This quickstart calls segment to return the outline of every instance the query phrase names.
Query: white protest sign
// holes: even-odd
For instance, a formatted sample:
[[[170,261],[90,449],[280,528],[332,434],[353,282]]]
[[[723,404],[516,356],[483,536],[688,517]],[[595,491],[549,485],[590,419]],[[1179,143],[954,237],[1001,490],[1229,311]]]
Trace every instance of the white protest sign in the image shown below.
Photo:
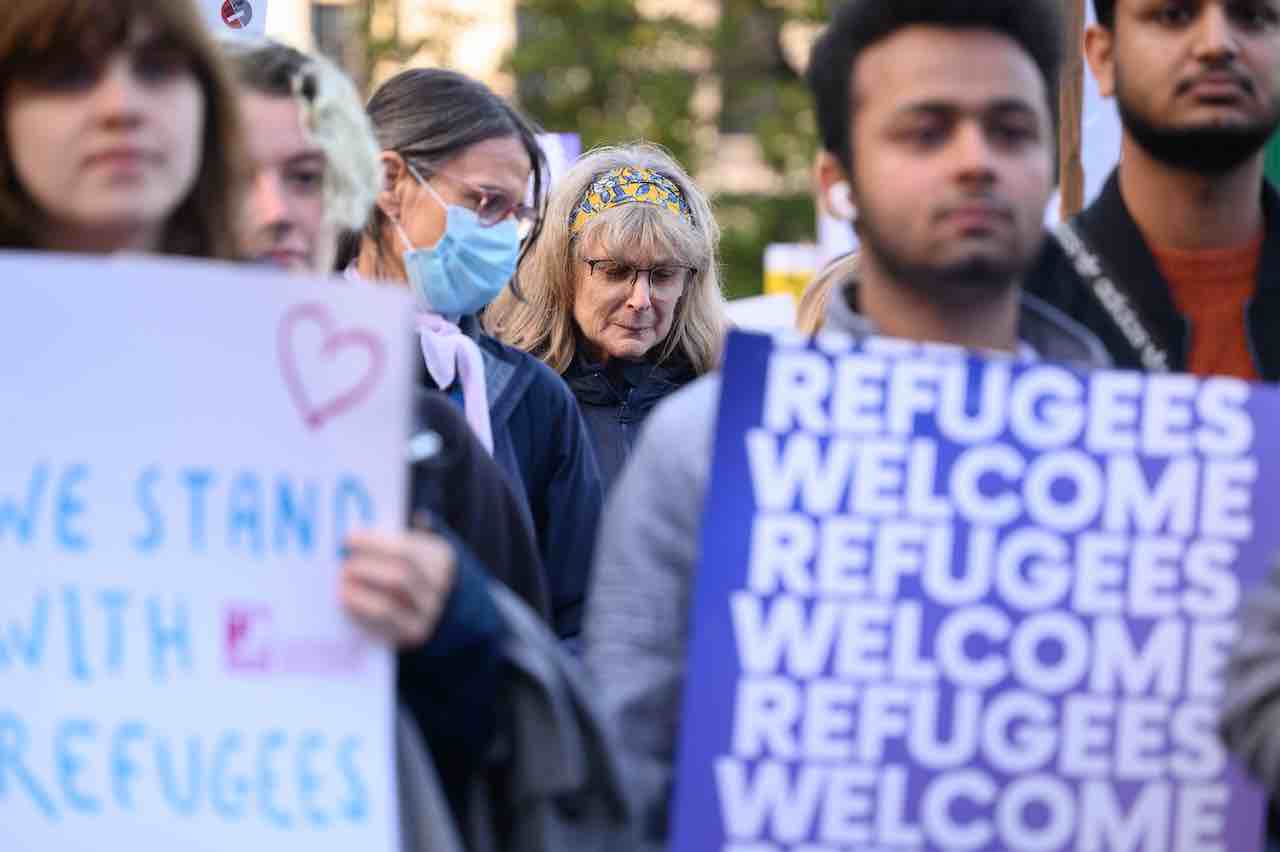
[[[259,36],[265,35],[267,16],[268,0],[196,0],[202,16],[216,35],[232,37]]]
[[[340,609],[336,584],[344,532],[359,527],[395,530],[403,523],[412,378],[408,299],[394,290],[305,281],[227,265],[134,259],[84,260],[0,254],[8,304],[0,320],[5,440],[0,452],[0,792],[0,850],[83,850],[107,848],[137,850],[394,850],[398,843],[392,752],[393,657],[357,631]]]

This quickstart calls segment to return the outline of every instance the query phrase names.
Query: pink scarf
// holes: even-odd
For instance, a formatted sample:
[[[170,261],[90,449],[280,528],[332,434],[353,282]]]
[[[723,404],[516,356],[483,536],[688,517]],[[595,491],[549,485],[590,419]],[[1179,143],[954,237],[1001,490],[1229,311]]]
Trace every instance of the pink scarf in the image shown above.
[[[447,390],[457,379],[461,385],[465,418],[482,445],[492,456],[493,442],[482,353],[477,344],[462,332],[458,326],[440,314],[419,310],[416,321],[421,347],[428,373],[439,389]],[[349,281],[362,281],[353,264],[344,271],[343,277]]]
[[[436,313],[421,311],[417,315],[417,325],[423,354],[428,372],[437,386],[443,390],[451,386],[456,378],[460,382],[463,395],[465,417],[482,445],[492,456],[493,442],[482,353],[477,344],[461,331],[457,325]]]

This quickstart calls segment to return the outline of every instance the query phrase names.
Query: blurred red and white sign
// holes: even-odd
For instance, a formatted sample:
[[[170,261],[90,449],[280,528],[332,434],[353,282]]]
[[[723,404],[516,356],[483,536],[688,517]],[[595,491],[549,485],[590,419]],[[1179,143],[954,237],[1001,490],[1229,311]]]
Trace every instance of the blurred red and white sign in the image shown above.
[[[261,37],[265,34],[268,0],[196,0],[204,19],[216,35],[233,38],[246,37]]]

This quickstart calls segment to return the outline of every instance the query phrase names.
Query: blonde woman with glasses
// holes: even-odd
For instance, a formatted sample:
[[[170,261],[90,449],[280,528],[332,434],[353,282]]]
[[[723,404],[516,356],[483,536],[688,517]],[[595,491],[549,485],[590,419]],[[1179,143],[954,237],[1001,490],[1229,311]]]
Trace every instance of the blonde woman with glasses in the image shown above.
[[[644,418],[660,400],[715,366],[728,323],[719,286],[717,255],[719,232],[707,200],[680,166],[663,150],[643,142],[626,146],[598,148],[584,155],[551,191],[542,232],[520,264],[516,279],[520,295],[504,292],[484,314],[485,327],[500,340],[535,355],[563,376],[576,396],[590,428],[606,489],[620,472]]]

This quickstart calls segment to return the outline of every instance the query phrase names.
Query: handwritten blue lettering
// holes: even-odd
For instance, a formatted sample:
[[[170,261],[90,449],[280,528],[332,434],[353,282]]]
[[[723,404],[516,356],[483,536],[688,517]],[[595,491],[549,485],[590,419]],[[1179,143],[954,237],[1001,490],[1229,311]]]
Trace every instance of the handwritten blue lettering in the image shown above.
[[[376,515],[371,497],[359,479],[350,475],[346,475],[339,479],[334,495],[335,543],[338,548],[342,548],[347,536],[354,528],[371,526],[376,520]],[[356,517],[353,519],[351,515],[353,508]]]
[[[84,625],[79,592],[74,587],[66,587],[62,589],[64,617],[68,644],[70,675],[73,679],[86,682],[91,678],[84,638]]]
[[[322,788],[321,777],[315,770],[313,760],[316,754],[325,750],[325,741],[322,734],[313,731],[302,734],[297,756],[299,794],[303,814],[312,826],[322,828],[328,825],[329,819],[323,810],[317,806],[315,801]]]
[[[25,764],[24,755],[29,746],[29,736],[25,724],[14,715],[7,713],[0,713],[0,799],[6,798],[9,792],[8,779],[10,775],[23,787],[36,805],[50,819],[55,821],[59,818],[59,814],[50,795],[37,782]]]
[[[96,735],[96,725],[88,720],[78,719],[65,721],[59,727],[55,737],[55,759],[58,779],[65,799],[71,809],[85,813],[96,813],[100,811],[102,804],[100,799],[78,788],[76,778],[83,773],[86,761],[72,750],[72,741],[78,739],[93,739]]]
[[[20,544],[29,544],[36,524],[37,510],[48,480],[48,463],[40,463],[35,466],[27,483],[24,508],[20,508],[15,497],[0,498],[0,542],[4,541],[6,530],[12,527]]]
[[[120,673],[124,664],[125,641],[125,631],[124,614],[129,602],[129,592],[119,589],[104,589],[98,593],[99,602],[107,619],[107,667],[111,673]]]
[[[141,722],[132,721],[121,724],[115,731],[111,740],[110,772],[113,796],[118,806],[127,810],[135,808],[131,785],[139,776],[138,765],[129,752],[129,746],[131,742],[144,740],[147,731]]]
[[[265,536],[262,505],[262,491],[260,479],[251,472],[242,472],[234,481],[231,487],[228,505],[228,546],[233,551],[240,549],[242,536],[248,538],[250,551],[255,556],[261,558],[265,550]]]
[[[190,547],[193,552],[203,551],[207,545],[205,527],[206,505],[206,493],[214,478],[213,471],[205,469],[188,469],[182,473],[181,481],[187,486],[190,511]]]
[[[219,815],[230,821],[238,821],[243,819],[246,799],[249,794],[249,780],[245,775],[239,774],[228,777],[230,770],[229,764],[235,755],[243,750],[242,736],[234,732],[227,732],[220,737],[215,748],[212,766],[211,795],[214,808]]]
[[[293,823],[292,818],[279,807],[276,799],[277,777],[273,761],[276,754],[285,746],[287,739],[283,731],[269,731],[260,742],[257,754],[258,803],[260,812],[266,821],[280,828],[290,828]]]
[[[301,508],[288,481],[282,478],[277,483],[277,494],[275,534],[275,546],[278,553],[287,553],[289,546],[290,531],[294,532],[300,553],[308,555],[314,552],[315,524],[317,509],[317,494],[315,486],[309,483],[302,487]]]
[[[145,470],[138,479],[136,485],[136,497],[139,508],[146,517],[147,525],[146,530],[134,538],[134,547],[141,553],[152,553],[159,549],[164,540],[165,530],[163,514],[154,495],[153,491],[161,476],[159,468],[153,466]]]
[[[49,602],[47,593],[42,592],[37,595],[33,604],[32,615],[29,629],[24,631],[22,625],[13,620],[8,625],[8,641],[4,642],[4,637],[0,635],[0,671],[17,662],[10,662],[20,655],[25,661],[29,670],[40,664],[43,653],[49,617]]]
[[[169,670],[166,661],[170,650],[176,656],[179,666],[189,674],[193,669],[192,644],[187,605],[180,601],[173,606],[172,624],[166,626],[160,600],[151,597],[147,602],[148,625],[150,630],[152,670],[155,681],[162,683],[167,679]]]
[[[348,785],[348,798],[341,806],[342,813],[351,823],[361,823],[367,820],[369,815],[368,791],[356,762],[356,754],[362,745],[357,737],[352,736],[344,739],[340,742],[337,752],[337,758],[340,771]]]
[[[55,536],[61,547],[68,551],[83,552],[89,547],[89,540],[82,527],[76,527],[77,521],[82,522],[86,508],[84,498],[75,491],[89,476],[89,467],[84,464],[77,464],[64,471],[59,484],[55,518]]]
[[[179,774],[174,767],[174,760],[168,738],[158,737],[155,744],[155,752],[159,776],[165,797],[176,812],[188,816],[195,812],[201,791],[202,766],[200,741],[193,736],[187,739],[187,782],[185,791],[179,787]]]

